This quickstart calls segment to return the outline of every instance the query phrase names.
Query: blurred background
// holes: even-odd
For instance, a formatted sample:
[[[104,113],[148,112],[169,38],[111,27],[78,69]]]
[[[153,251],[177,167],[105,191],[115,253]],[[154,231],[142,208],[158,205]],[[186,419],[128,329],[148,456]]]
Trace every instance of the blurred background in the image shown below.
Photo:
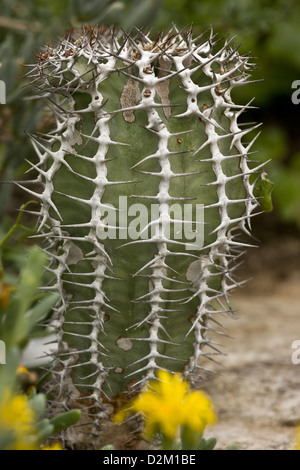
[[[0,104],[0,311],[8,304],[10,292],[15,289],[20,299],[26,298],[27,286],[17,289],[20,270],[32,269],[38,286],[43,260],[36,264],[26,262],[34,240],[29,238],[20,221],[15,225],[19,209],[29,198],[10,180],[22,180],[28,167],[25,159],[32,159],[34,152],[26,132],[44,131],[48,124],[39,102],[26,100],[26,92],[23,87],[26,65],[35,63],[35,55],[46,50],[47,44],[55,42],[68,30],[86,24],[116,24],[128,31],[133,26],[152,30],[152,36],[163,30],[167,32],[174,22],[179,29],[192,24],[195,36],[211,26],[222,37],[226,35],[233,36],[241,54],[250,54],[257,65],[252,78],[260,81],[239,89],[239,102],[244,104],[254,98],[257,109],[247,113],[247,120],[262,122],[262,134],[256,142],[257,159],[262,161],[271,160],[266,167],[267,177],[275,183],[273,194],[274,211],[253,218],[253,232],[260,241],[258,253],[251,250],[246,259],[242,274],[253,275],[255,280],[244,289],[244,297],[238,299],[238,307],[244,319],[241,323],[236,323],[234,334],[241,340],[237,349],[231,351],[227,365],[227,382],[215,382],[209,390],[220,409],[219,438],[222,444],[222,415],[224,420],[224,443],[231,437],[228,426],[231,406],[234,433],[232,439],[245,433],[245,423],[249,417],[261,423],[260,443],[265,441],[267,416],[270,436],[266,447],[282,448],[282,437],[289,418],[291,427],[300,421],[300,384],[290,359],[290,344],[300,336],[299,309],[300,256],[300,105],[296,105],[299,94],[292,84],[300,89],[300,0],[175,0],[35,0],[1,0],[0,19],[0,79],[6,83],[6,104]],[[265,414],[271,401],[279,403],[272,416]],[[55,299],[50,298],[44,308],[35,318],[42,318]],[[248,410],[247,406],[256,402],[258,388],[263,401],[257,403],[257,409]],[[25,216],[22,222],[28,229],[35,222]],[[12,341],[22,348],[29,338],[28,337]],[[289,448],[293,432],[286,435],[285,448]],[[253,441],[252,435],[244,445],[249,449]],[[278,439],[273,443],[276,425],[278,429]],[[17,311],[12,301],[10,315]],[[37,301],[28,295],[27,304]],[[243,383],[248,374],[251,384]],[[19,330],[24,331],[23,323],[19,321]],[[248,357],[250,368],[244,369]],[[229,370],[235,359],[234,372]],[[0,327],[0,339],[5,339],[2,332]],[[228,391],[225,405],[223,398]],[[275,365],[282,364],[280,371]],[[232,383],[237,385],[234,393]],[[292,101],[293,92],[296,100]]]

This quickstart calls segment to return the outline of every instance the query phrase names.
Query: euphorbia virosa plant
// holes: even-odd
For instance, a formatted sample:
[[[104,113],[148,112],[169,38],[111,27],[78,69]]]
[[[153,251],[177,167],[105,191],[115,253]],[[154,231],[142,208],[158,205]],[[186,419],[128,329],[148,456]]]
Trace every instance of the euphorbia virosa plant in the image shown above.
[[[89,27],[65,37],[58,45],[39,54],[37,63],[29,74],[38,91],[38,99],[45,99],[53,117],[53,127],[47,135],[30,136],[38,158],[37,163],[30,163],[41,191],[26,189],[42,203],[38,212],[38,232],[50,261],[46,289],[60,292],[53,319],[58,347],[50,366],[52,373],[51,388],[55,398],[67,408],[82,400],[96,419],[102,416],[103,403],[128,400],[155,376],[158,369],[180,373],[193,384],[206,368],[201,360],[220,353],[209,332],[223,332],[218,318],[230,309],[228,294],[240,283],[234,278],[237,261],[249,243],[239,235],[250,235],[250,220],[259,202],[254,186],[264,164],[251,162],[257,125],[239,124],[239,117],[252,105],[235,103],[231,96],[233,90],[248,83],[252,66],[250,57],[240,55],[230,39],[218,39],[211,30],[195,38],[190,28],[180,32],[174,26],[168,34],[151,37],[138,31],[134,36],[102,27]],[[269,197],[269,191],[260,194],[265,202]]]

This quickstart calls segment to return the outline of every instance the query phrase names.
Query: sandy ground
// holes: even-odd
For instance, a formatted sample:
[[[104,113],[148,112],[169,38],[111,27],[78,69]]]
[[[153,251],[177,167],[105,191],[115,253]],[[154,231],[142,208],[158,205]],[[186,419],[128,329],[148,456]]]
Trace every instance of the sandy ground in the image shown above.
[[[295,350],[291,347],[293,342],[300,339],[300,240],[287,239],[280,242],[274,242],[265,247],[248,254],[242,277],[249,274],[255,277],[231,297],[231,305],[238,310],[236,319],[226,317],[223,322],[232,338],[218,338],[218,342],[223,344],[221,349],[227,354],[219,359],[223,367],[213,366],[218,375],[203,384],[203,388],[210,396],[218,409],[218,423],[211,429],[206,431],[206,437],[213,436],[217,438],[217,448],[222,449],[236,444],[238,449],[257,450],[263,449],[270,450],[293,449],[296,437],[296,427],[300,420],[300,364],[292,363],[292,355]]]

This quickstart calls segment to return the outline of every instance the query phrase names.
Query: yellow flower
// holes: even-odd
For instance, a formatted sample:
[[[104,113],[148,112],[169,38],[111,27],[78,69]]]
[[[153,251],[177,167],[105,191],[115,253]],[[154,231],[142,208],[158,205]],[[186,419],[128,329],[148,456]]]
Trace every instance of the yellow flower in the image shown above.
[[[39,449],[42,450],[63,450],[61,444],[59,443],[55,443],[50,446],[46,446],[44,445]]]
[[[216,417],[209,399],[202,391],[191,391],[187,396],[184,402],[183,407],[183,413],[185,421],[185,426],[192,430],[202,432],[207,424],[212,424],[216,421]]]
[[[30,407],[27,399],[25,395],[12,395],[8,392],[6,392],[3,397],[0,407],[0,433],[6,435],[12,434],[12,443],[8,444],[7,450],[31,450],[35,449],[35,435],[36,431],[35,426],[35,416],[33,411]]]
[[[158,380],[151,381],[140,394],[137,398],[134,399],[129,407],[122,409],[114,416],[114,423],[120,423],[132,412],[142,413],[145,419],[145,433],[149,437],[159,430],[170,439],[174,439],[178,431],[179,427],[183,427],[201,434],[207,424],[213,424],[216,419],[210,400],[202,391],[190,391],[188,385],[179,374],[171,374],[166,371],[158,371]]]
[[[28,369],[20,364],[19,365],[17,369],[17,375],[25,374],[29,374],[30,373]]]

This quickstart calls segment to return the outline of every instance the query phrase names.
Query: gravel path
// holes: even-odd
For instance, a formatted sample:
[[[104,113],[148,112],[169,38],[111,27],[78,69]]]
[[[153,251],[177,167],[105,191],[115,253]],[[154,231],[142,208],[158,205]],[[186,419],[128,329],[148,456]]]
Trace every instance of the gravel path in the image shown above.
[[[293,341],[300,340],[300,241],[291,241],[281,244],[273,243],[264,250],[260,249],[261,254],[253,253],[248,257],[244,271],[255,276],[252,280],[232,296],[231,301],[233,308],[238,310],[237,319],[225,318],[223,322],[232,338],[217,338],[218,342],[223,344],[222,349],[227,355],[219,359],[223,367],[212,366],[219,373],[201,387],[208,393],[218,409],[218,423],[211,429],[206,431],[206,437],[213,436],[217,438],[217,448],[223,449],[234,444],[240,449],[254,450],[265,449],[269,450],[294,449],[296,434],[296,427],[300,420],[300,364],[292,364],[292,354],[295,350],[291,348]]]

